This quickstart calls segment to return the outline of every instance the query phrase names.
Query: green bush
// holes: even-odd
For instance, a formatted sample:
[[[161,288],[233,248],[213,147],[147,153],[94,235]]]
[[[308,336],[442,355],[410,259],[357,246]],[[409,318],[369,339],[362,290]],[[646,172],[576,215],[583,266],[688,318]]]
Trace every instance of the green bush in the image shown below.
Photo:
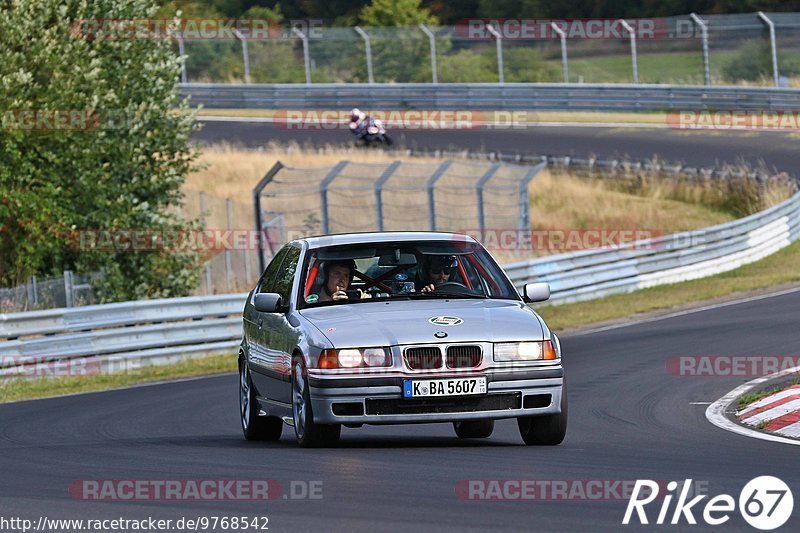
[[[4,119],[0,135],[0,285],[16,285],[32,275],[59,275],[65,268],[78,272],[108,271],[104,297],[113,300],[186,295],[197,283],[197,252],[88,251],[80,243],[81,230],[118,230],[181,231],[192,227],[175,214],[181,201],[181,186],[197,155],[188,143],[195,122],[179,99],[176,84],[181,66],[168,40],[142,39],[90,39],[70,32],[80,19],[141,19],[155,16],[155,3],[145,0],[18,0],[0,9],[0,106]],[[64,112],[89,119],[84,127],[79,121],[69,122],[69,127],[29,127],[14,118],[24,112],[47,118]]]

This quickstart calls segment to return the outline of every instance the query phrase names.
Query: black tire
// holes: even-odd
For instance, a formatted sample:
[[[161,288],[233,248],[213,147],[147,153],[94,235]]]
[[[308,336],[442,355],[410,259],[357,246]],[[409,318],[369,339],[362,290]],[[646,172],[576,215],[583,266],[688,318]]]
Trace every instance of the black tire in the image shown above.
[[[517,419],[520,434],[526,445],[546,445],[551,446],[561,444],[565,437],[567,428],[568,410],[567,393],[566,382],[564,382],[561,401],[561,412],[558,414],[535,417],[521,417]]]
[[[249,440],[276,441],[280,439],[283,427],[283,420],[278,417],[259,416],[258,404],[254,390],[247,360],[243,359],[240,364],[239,395],[240,419],[244,437]]]
[[[328,447],[335,446],[340,437],[341,425],[337,424],[327,425],[314,423],[313,410],[310,399],[306,367],[303,357],[295,356],[292,362],[292,410],[297,441],[300,446],[309,448],[318,447]]]
[[[476,420],[474,421],[458,421],[453,423],[454,429],[457,436],[462,439],[473,438],[489,438],[493,432],[495,422],[492,420]]]

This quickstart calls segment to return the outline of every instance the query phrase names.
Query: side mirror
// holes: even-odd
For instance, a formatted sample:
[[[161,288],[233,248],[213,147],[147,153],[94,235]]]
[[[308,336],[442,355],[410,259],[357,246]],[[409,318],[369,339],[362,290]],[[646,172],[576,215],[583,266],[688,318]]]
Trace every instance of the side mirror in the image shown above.
[[[261,293],[255,295],[254,302],[255,311],[267,313],[274,313],[280,311],[282,304],[280,295],[276,293]]]
[[[525,283],[523,298],[526,302],[539,302],[548,300],[551,293],[549,283],[543,282]]]

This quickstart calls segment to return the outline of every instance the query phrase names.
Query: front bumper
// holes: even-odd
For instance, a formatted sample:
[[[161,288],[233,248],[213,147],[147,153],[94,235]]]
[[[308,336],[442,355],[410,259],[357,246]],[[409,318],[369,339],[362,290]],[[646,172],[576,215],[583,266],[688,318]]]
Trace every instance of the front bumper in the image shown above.
[[[563,385],[563,367],[548,366],[543,368],[496,372],[486,371],[479,374],[487,377],[487,395],[455,396],[425,399],[404,399],[402,393],[402,379],[439,379],[465,376],[452,376],[445,374],[369,377],[309,377],[310,393],[315,422],[322,424],[385,424],[443,422],[484,419],[499,419],[556,414],[561,411],[561,400]]]

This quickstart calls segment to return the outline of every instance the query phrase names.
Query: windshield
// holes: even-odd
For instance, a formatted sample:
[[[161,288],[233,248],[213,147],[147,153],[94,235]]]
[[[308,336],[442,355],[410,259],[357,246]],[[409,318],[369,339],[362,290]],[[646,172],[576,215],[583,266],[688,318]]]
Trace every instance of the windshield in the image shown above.
[[[321,247],[311,251],[302,282],[301,308],[331,304],[361,302],[373,300],[458,298],[477,299],[519,299],[518,293],[508,281],[499,266],[484,249],[471,243],[444,241],[414,241],[401,243]]]

